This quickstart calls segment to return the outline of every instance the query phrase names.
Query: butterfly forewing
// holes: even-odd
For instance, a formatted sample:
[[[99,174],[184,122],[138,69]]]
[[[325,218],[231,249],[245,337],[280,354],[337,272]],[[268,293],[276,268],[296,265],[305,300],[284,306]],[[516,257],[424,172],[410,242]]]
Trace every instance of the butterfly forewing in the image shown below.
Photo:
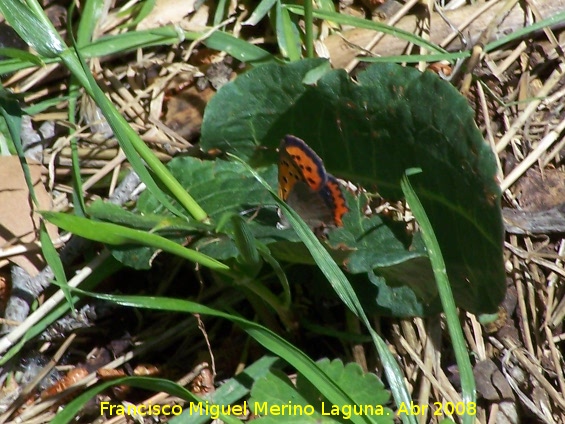
[[[279,196],[297,212],[310,227],[314,228],[331,225],[342,226],[342,216],[348,211],[347,205],[336,178],[327,173],[320,158],[304,141],[288,134],[281,142],[279,149],[279,163],[278,168]],[[287,226],[284,217],[281,217],[283,226]]]
[[[327,180],[327,175],[322,161],[319,157],[305,142],[298,138],[287,134],[282,141],[279,148],[280,162],[285,162],[285,166],[289,166],[289,172],[292,172],[298,179],[304,181],[313,191],[319,191],[325,184]],[[279,166],[279,174],[280,172],[280,164]]]

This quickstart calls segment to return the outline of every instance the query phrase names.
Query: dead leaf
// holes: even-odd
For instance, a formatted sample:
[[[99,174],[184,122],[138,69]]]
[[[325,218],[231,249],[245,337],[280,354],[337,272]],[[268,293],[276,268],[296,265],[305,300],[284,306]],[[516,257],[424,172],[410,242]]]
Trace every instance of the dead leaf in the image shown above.
[[[167,104],[167,112],[164,120],[164,124],[184,138],[190,140],[200,132],[204,110],[208,102],[215,93],[213,89],[209,87],[202,91],[198,91],[194,85],[180,93],[170,98]]]
[[[137,28],[138,30],[149,29],[163,26],[165,25],[179,23],[188,15],[195,11],[194,10],[195,0],[157,0],[153,10],[138,24]]]
[[[7,302],[10,295],[11,289],[11,285],[9,273],[3,270],[0,270],[0,315],[4,317],[4,314]]]
[[[477,386],[478,391],[485,399],[493,401],[510,400],[514,400],[514,395],[512,390],[506,379],[495,363],[488,359],[476,364],[473,370]]]
[[[38,241],[39,215],[34,212],[33,204],[25,180],[22,168],[18,157],[12,156],[2,156],[0,160],[0,246],[4,249],[10,246],[33,243]],[[41,179],[42,164],[30,163],[29,167],[34,190],[38,200],[40,209],[48,211],[51,207],[51,198],[45,188]],[[41,252],[37,251],[32,251],[21,255],[9,257],[10,261],[26,270],[30,276],[35,276],[45,265]],[[55,226],[47,224],[49,235],[53,240],[59,236]]]
[[[565,203],[565,174],[562,170],[548,168],[544,170],[543,174],[536,170],[532,169],[528,170],[525,176],[518,181],[517,186],[517,193],[519,193],[519,198],[520,204],[524,210],[533,211],[539,211],[546,210]]]
[[[63,378],[53,385],[45,390],[40,394],[41,399],[47,399],[54,396],[59,394],[66,390],[71,386],[82,380],[88,376],[89,372],[86,368],[82,367],[76,367],[78,368],[71,369]]]

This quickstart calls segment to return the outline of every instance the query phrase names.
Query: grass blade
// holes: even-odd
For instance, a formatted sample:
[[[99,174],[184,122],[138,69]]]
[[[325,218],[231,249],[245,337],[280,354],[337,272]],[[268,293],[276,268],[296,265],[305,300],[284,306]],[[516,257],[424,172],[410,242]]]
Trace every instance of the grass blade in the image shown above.
[[[342,14],[341,13],[318,10],[313,11],[313,17],[335,22],[344,25],[350,25],[359,28],[369,29],[391,35],[407,41],[436,53],[447,53],[447,51],[436,45],[428,41],[409,32],[381,23]],[[305,11],[303,7],[295,5],[287,5],[286,7],[293,13],[300,15],[305,15]]]
[[[262,0],[252,13],[250,17],[246,21],[241,24],[246,25],[254,26],[262,20],[272,8],[275,4],[277,0]]]
[[[475,382],[464,338],[447,274],[445,263],[431,224],[428,219],[424,209],[410,183],[408,176],[415,172],[409,169],[401,181],[401,187],[408,203],[421,229],[422,235],[432,266],[444,312],[446,317],[448,329],[452,342],[461,378],[462,395],[464,404],[468,405],[476,402],[476,391]],[[469,424],[474,422],[475,417],[466,413],[463,417],[463,422]]]
[[[91,240],[114,245],[137,244],[161,249],[220,272],[229,272],[229,267],[218,261],[208,256],[194,250],[186,248],[172,241],[153,233],[133,229],[115,224],[95,221],[84,218],[63,213],[53,212],[42,212],[42,215],[45,219],[63,229],[72,233]]]

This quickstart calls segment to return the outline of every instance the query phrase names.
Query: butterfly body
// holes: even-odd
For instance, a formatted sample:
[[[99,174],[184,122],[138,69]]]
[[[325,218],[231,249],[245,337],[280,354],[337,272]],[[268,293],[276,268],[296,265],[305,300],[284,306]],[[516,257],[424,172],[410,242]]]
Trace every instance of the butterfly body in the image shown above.
[[[278,169],[279,191],[279,196],[296,211],[311,228],[317,228],[327,226],[342,226],[342,217],[348,210],[347,204],[336,178],[327,172],[320,157],[302,140],[288,134],[281,142],[279,149],[279,165]],[[288,226],[283,216],[282,221],[283,226]]]

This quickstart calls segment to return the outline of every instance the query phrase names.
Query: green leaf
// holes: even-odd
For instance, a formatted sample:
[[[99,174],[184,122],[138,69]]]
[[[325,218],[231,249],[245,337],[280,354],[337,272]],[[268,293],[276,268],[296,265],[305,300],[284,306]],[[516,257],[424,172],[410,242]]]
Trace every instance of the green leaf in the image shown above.
[[[452,86],[431,73],[424,73],[390,64],[375,64],[359,74],[355,83],[343,70],[334,70],[323,75],[315,85],[303,85],[304,76],[325,62],[318,59],[300,61],[286,66],[266,65],[252,70],[223,87],[207,106],[203,122],[201,146],[205,151],[214,148],[237,154],[255,166],[275,159],[275,149],[284,135],[293,134],[303,139],[322,157],[329,172],[372,190],[376,189],[387,200],[401,199],[400,179],[407,168],[421,168],[423,173],[414,178],[413,185],[427,212],[445,256],[448,272],[458,306],[475,313],[496,311],[505,291],[502,245],[503,228],[500,207],[500,192],[496,182],[496,166],[491,149],[484,141],[473,120],[473,114],[466,101]],[[364,204],[354,205],[344,219],[344,228],[329,234],[329,241],[335,248],[338,239],[345,251],[360,249],[347,259],[356,270],[366,272],[370,267],[389,282],[392,264],[398,266],[391,274],[402,275],[402,263],[423,257],[423,249],[378,218],[363,216]],[[414,270],[413,263],[406,271]],[[405,285],[411,278],[403,278]]]
[[[25,158],[21,137],[21,125],[23,112],[19,105],[17,97],[3,88],[0,83],[0,114],[3,118],[10,137],[9,141],[13,147],[12,151],[16,151],[20,161],[28,190],[29,190],[31,199],[37,207],[38,203],[33,184],[29,167]]]
[[[291,231],[280,231],[276,228],[277,216],[275,206],[269,194],[252,176],[247,173],[241,164],[222,160],[206,161],[190,157],[177,157],[166,164],[171,173],[188,192],[205,208],[211,212],[210,217],[217,223],[226,216],[240,214],[247,222],[253,236],[263,244],[270,244],[285,236],[295,241],[299,238]],[[221,231],[213,232],[212,227],[201,224],[193,220],[187,221],[174,217],[151,192],[146,191],[139,197],[136,213],[124,211],[119,207],[101,202],[94,202],[88,211],[93,217],[139,229],[157,231],[161,234],[179,243],[189,234],[194,235],[196,230],[200,235],[193,246],[202,253],[220,260],[238,257],[242,252],[238,249],[235,241],[236,233],[232,222],[228,221]],[[112,253],[120,262],[137,269],[148,269],[156,250],[152,246],[109,246]],[[276,170],[273,166],[263,169],[261,174],[273,184],[276,180]]]
[[[210,216],[216,223],[225,215],[234,214],[241,214],[248,220],[254,236],[263,243],[269,243],[275,240],[278,231],[275,227],[277,221],[276,210],[269,194],[252,176],[245,172],[245,168],[241,164],[222,160],[206,161],[190,157],[180,157],[174,159],[167,165],[170,171],[203,207],[210,211]],[[200,239],[196,245],[200,251],[218,259],[225,259],[239,256],[239,252],[233,240],[227,234],[233,234],[233,227],[229,221],[222,231]],[[144,214],[163,214],[165,210],[157,199],[148,192],[143,192],[138,202],[138,211]],[[273,183],[277,179],[274,167],[262,169],[262,175]]]
[[[350,211],[346,216],[346,221],[343,227],[329,233],[329,244],[336,247],[340,246],[347,246],[352,251],[347,260],[346,267],[348,271],[355,274],[368,272],[374,269],[391,266],[416,258],[428,257],[423,247],[417,245],[408,250],[412,244],[412,240],[406,233],[404,224],[376,215],[368,218],[362,213],[368,200],[363,195],[355,197],[347,193],[347,200]]]
[[[270,197],[266,190],[249,175],[245,173],[245,168],[240,164],[223,160],[205,161],[191,157],[179,157],[170,161],[167,166],[171,173],[178,179],[180,183],[201,204],[203,208],[210,211],[210,217],[217,222],[225,213],[240,213],[242,204],[250,209],[266,203]],[[140,197],[138,203],[138,210],[143,213],[150,212],[162,214],[165,210],[155,197],[145,191]],[[275,181],[276,176],[274,168],[264,170],[263,174],[271,181]],[[249,211],[251,216],[253,211]]]
[[[113,223],[136,229],[155,232],[178,244],[182,244],[187,234],[205,230],[209,227],[194,220],[190,221],[169,214],[165,215],[159,215],[148,213],[142,215],[124,210],[120,206],[107,202],[96,200],[89,207],[87,211],[90,216],[96,219]],[[124,265],[138,270],[150,268],[157,251],[152,245],[126,244],[127,245],[107,245],[113,257]]]
[[[318,67],[314,68],[306,73],[302,82],[307,85],[314,85],[322,76],[331,71],[331,64],[326,61],[321,63]]]
[[[215,27],[216,26],[219,25],[222,21],[227,12],[227,7],[230,3],[226,0],[219,0],[214,15],[213,23]]]
[[[317,362],[318,366],[325,372],[355,401],[355,405],[340,409],[341,418],[348,419],[348,414],[357,413],[355,414],[370,412],[366,415],[372,415],[374,422],[381,423],[393,423],[393,414],[391,410],[383,407],[381,412],[379,407],[387,404],[390,400],[390,393],[385,389],[383,384],[374,373],[364,373],[359,365],[355,363],[349,363],[344,366],[343,362],[339,359],[331,361],[327,358]],[[299,374],[296,383],[297,388],[304,396],[310,404],[317,405],[326,415],[332,411],[332,405],[327,402],[321,395],[319,390]]]
[[[249,227],[240,215],[232,215],[231,220],[234,230],[234,240],[240,253],[239,258],[242,265],[248,269],[247,275],[255,277],[262,265],[262,263],[258,248],[258,242],[254,237]]]
[[[81,13],[76,35],[76,41],[79,46],[83,46],[90,42],[100,18],[104,13],[105,9],[103,0],[87,0],[81,9]]]
[[[54,277],[63,291],[68,304],[71,305],[72,301],[71,294],[68,288],[68,281],[66,277],[63,264],[59,255],[48,233],[44,222],[41,220],[40,227],[40,233],[39,233],[43,255],[49,266],[52,269]]]
[[[60,97],[46,99],[42,101],[33,104],[25,107],[23,110],[27,115],[33,116],[41,113],[61,103],[61,101],[71,101],[71,96],[58,96]],[[77,100],[74,97],[72,100]]]
[[[152,12],[156,5],[156,0],[144,0],[141,4],[137,4],[132,7],[134,14],[134,18],[130,20],[129,19],[122,25],[119,27],[124,28],[134,27],[139,23]]]
[[[36,2],[30,1],[27,8],[18,1],[8,0],[0,3],[0,9],[4,14],[8,21],[26,42],[36,48],[39,52],[47,57],[58,57],[67,67],[73,76],[95,100],[103,113],[132,166],[149,189],[166,205],[171,204],[163,195],[152,175],[148,171],[147,166],[151,169],[162,185],[168,189],[190,214],[199,220],[203,221],[207,220],[207,215],[177,183],[166,170],[164,166],[130,126],[104,94],[93,77],[78,48],[73,49],[67,48],[46,16]],[[181,215],[179,210],[174,212]]]
[[[209,28],[202,30],[205,32],[183,31],[179,32],[178,28],[171,25],[149,30],[131,31],[102,37],[87,45],[81,46],[81,52],[87,58],[105,56],[115,54],[122,54],[140,48],[178,44],[182,39],[191,40],[201,39]],[[278,60],[268,52],[260,47],[223,32],[214,32],[208,37],[201,41],[210,48],[226,51],[239,60],[248,63],[255,64],[273,62]],[[28,60],[16,59],[0,61],[0,75],[35,66],[37,59]],[[59,62],[59,57],[46,57],[39,58],[46,64]]]
[[[390,399],[390,393],[385,389],[383,384],[375,374],[370,372],[364,373],[358,363],[349,363],[345,365],[340,359],[332,360],[324,359],[318,362],[318,366],[323,370],[353,398],[357,404],[378,404],[382,405],[388,403]],[[297,384],[300,387],[303,381],[299,374]]]
[[[148,231],[158,231],[161,233],[184,231],[204,230],[210,227],[198,222],[186,220],[172,215],[167,216],[147,213],[140,215],[123,209],[118,205],[100,200],[95,200],[87,209],[88,214],[96,219],[123,225],[132,228]]]
[[[261,149],[262,145],[277,147],[280,140],[286,133],[293,133],[294,122],[288,120],[284,112],[288,110],[292,113],[296,101],[300,100],[311,87],[301,84],[307,74],[313,69],[328,62],[321,59],[294,62],[291,66],[261,66],[250,72],[244,73],[230,83],[221,88],[208,105],[203,116],[201,147],[205,152],[213,148],[232,153],[245,160],[249,160],[252,165],[265,160],[265,150]],[[240,102],[245,97],[245,108],[230,102],[235,101]],[[319,109],[316,105],[310,104],[310,111]],[[278,124],[280,128],[276,134],[272,129]],[[273,152],[272,160],[276,159]]]
[[[547,18],[534,23],[523,28],[518,29],[505,36],[498,39],[490,43],[485,46],[485,52],[491,52],[503,45],[518,39],[525,38],[527,35],[539,30],[551,27],[556,24],[561,23],[565,20],[565,12],[561,12]]]
[[[358,57],[359,61],[376,63],[383,62],[389,63],[393,62],[396,63],[416,63],[421,61],[430,62],[434,62],[446,60],[452,63],[457,59],[467,58],[471,56],[471,51],[459,51],[461,52],[447,53],[439,53],[427,55],[406,55],[390,56],[368,57]]]
[[[269,373],[253,385],[249,402],[250,407],[253,413],[260,416],[259,421],[263,423],[288,422],[288,417],[292,417],[292,421],[298,423],[336,423],[335,419],[323,417],[319,411],[314,410],[313,405],[297,390],[289,379],[283,372],[275,370]],[[272,407],[276,408],[282,406],[288,408],[288,412],[280,415],[272,415]]]

